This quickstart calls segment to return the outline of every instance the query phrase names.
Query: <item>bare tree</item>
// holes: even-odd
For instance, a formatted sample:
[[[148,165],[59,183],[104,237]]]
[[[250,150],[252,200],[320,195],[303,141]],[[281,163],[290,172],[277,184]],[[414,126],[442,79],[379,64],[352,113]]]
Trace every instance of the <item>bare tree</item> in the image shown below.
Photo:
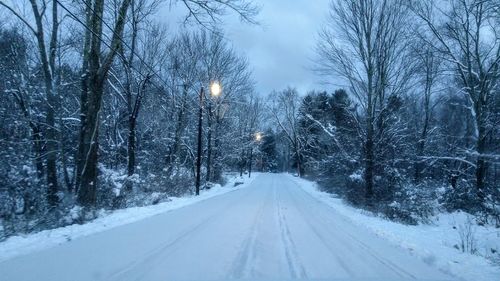
[[[301,99],[296,89],[288,88],[280,92],[273,93],[271,97],[270,111],[280,131],[283,131],[292,148],[295,157],[297,172],[299,176],[302,176],[303,169],[302,165],[304,136],[302,136],[299,121],[299,112],[301,101]]]
[[[484,198],[485,178],[488,166],[488,157],[484,154],[488,154],[487,140],[494,127],[490,121],[492,114],[490,105],[500,77],[500,2],[493,0],[450,0],[444,6],[433,0],[413,2],[412,9],[430,33],[429,40],[438,43],[429,45],[453,68],[461,86],[461,90],[469,101],[470,105],[469,109],[475,125],[474,134],[476,141],[474,149],[468,153],[476,158],[474,166],[477,192],[480,199]]]
[[[0,83],[1,99],[0,142],[9,148],[1,151],[0,180],[0,203],[3,220],[1,224],[8,225],[7,235],[50,228],[88,220],[87,211],[94,211],[96,207],[109,208],[153,204],[172,195],[180,196],[189,191],[195,157],[193,148],[196,140],[193,120],[200,106],[197,100],[200,87],[216,80],[224,87],[221,96],[210,100],[210,106],[204,107],[206,129],[201,137],[210,140],[203,151],[207,166],[206,181],[222,182],[222,171],[237,166],[236,154],[242,152],[248,161],[251,136],[257,129],[260,113],[260,100],[255,95],[247,60],[235,51],[221,33],[221,17],[228,12],[236,13],[245,22],[255,23],[257,8],[250,0],[171,0],[172,4],[186,7],[186,20],[196,24],[177,36],[170,33],[152,17],[162,0],[0,0],[0,14],[13,16],[0,23]],[[79,218],[67,213],[76,206],[84,207]],[[246,113],[241,115],[244,133],[240,134],[237,119],[240,109]],[[61,188],[64,179],[67,188]]]
[[[363,140],[364,162],[364,179],[367,199],[372,198],[374,185],[374,176],[377,158],[377,150],[382,143],[380,138],[386,131],[391,106],[389,101],[391,97],[396,97],[404,92],[410,78],[410,72],[411,63],[405,60],[407,53],[408,42],[405,34],[407,11],[403,1],[397,0],[344,0],[331,2],[330,15],[328,25],[320,34],[320,39],[316,48],[319,58],[315,69],[322,75],[329,77],[337,75],[346,82],[350,88],[350,92],[356,99],[360,106],[365,120],[360,126]]]
[[[257,23],[255,18],[259,12],[260,8],[252,3],[252,1],[244,0],[211,0],[207,1],[199,0],[170,0],[170,2],[176,3],[181,2],[187,10],[188,12],[185,18],[185,22],[193,21],[203,26],[217,28],[214,25],[220,22],[220,18],[227,13],[227,9],[239,15],[242,21],[250,23]]]
[[[423,112],[423,118],[419,118],[420,114],[416,116],[417,122],[420,121],[418,125],[420,129],[417,136],[416,156],[414,180],[418,182],[420,180],[423,167],[422,159],[418,159],[424,156],[424,154],[428,140],[429,134],[432,128],[431,120],[435,106],[438,104],[434,96],[436,92],[436,87],[441,74],[442,61],[432,47],[422,42],[424,47],[420,46],[414,49],[412,53],[417,61],[417,68],[419,71],[417,72],[418,90],[417,99],[421,101],[421,109]]]
[[[190,105],[192,102],[191,92],[197,93],[197,89],[194,88],[199,75],[199,68],[201,52],[193,38],[192,34],[186,32],[171,41],[167,49],[167,54],[168,58],[165,66],[166,76],[166,80],[169,85],[170,92],[172,92],[172,107],[170,112],[166,110],[166,114],[170,114],[175,117],[175,122],[172,129],[173,136],[169,137],[172,141],[169,145],[167,156],[167,174],[169,177],[174,175],[174,171],[179,169],[182,163],[182,158],[181,153],[183,145],[183,139],[188,125],[187,123],[190,112]]]
[[[127,166],[127,170],[128,176],[132,176],[135,172],[136,160],[136,126],[138,117],[148,81],[152,78],[151,70],[144,66],[145,63],[147,66],[156,65],[154,61],[161,62],[162,49],[161,45],[165,39],[165,35],[157,25],[150,28],[146,28],[142,26],[148,24],[147,20],[157,8],[161,1],[140,0],[136,0],[132,2],[130,14],[130,29],[128,33],[130,38],[129,49],[122,48],[120,57],[125,71],[125,78],[124,89],[128,115],[128,136],[127,157],[128,161]],[[143,39],[144,43],[138,42],[139,38],[139,29],[145,29],[146,36]],[[136,63],[136,52],[141,54],[141,60]]]
[[[36,39],[40,63],[43,74],[47,104],[46,115],[46,122],[44,125],[46,148],[46,166],[48,193],[47,198],[51,206],[56,206],[59,200],[57,195],[58,189],[57,164],[58,138],[58,132],[55,123],[55,113],[57,109],[57,97],[55,84],[56,58],[56,53],[59,35],[58,2],[54,0],[50,5],[50,14],[45,12],[49,4],[46,0],[30,0],[34,23],[32,23],[13,8],[0,0],[0,5],[7,9],[22,22],[31,32]],[[49,34],[47,39],[45,33],[48,28],[44,25],[47,19],[50,24]],[[39,134],[38,131],[35,135]]]
[[[101,55],[103,32],[103,24],[109,27],[103,19],[104,0],[86,0],[86,38],[84,46],[83,76],[82,107],[82,125],[78,157],[77,180],[79,188],[79,201],[82,205],[91,206],[95,204],[96,200],[98,142],[99,120],[99,113],[104,92],[104,83],[114,58],[124,46],[122,37],[126,22],[127,13],[133,0],[123,0],[120,5],[117,5],[116,20],[111,30],[112,36],[109,43],[107,53],[101,60]],[[202,18],[206,16],[212,22],[217,22],[219,16],[228,8],[232,9],[241,15],[244,20],[249,20],[258,11],[246,1],[239,0],[225,1],[192,1],[182,1],[189,11],[188,17],[193,16],[199,24],[207,23]]]
[[[3,92],[11,94],[16,104],[27,123],[31,131],[32,144],[34,164],[38,180],[43,181],[45,176],[43,134],[41,124],[36,117],[34,113],[40,110],[33,105],[33,97],[29,94],[30,82],[28,78],[34,76],[28,62],[29,50],[30,46],[27,41],[18,30],[12,30],[0,32],[2,43],[1,56],[2,58],[1,62],[2,88]]]
[[[217,82],[222,86],[222,90],[219,96],[208,98],[206,110],[207,118],[207,153],[206,166],[207,170],[206,181],[220,180],[220,169],[212,169],[219,161],[219,156],[221,125],[223,118],[223,112],[230,104],[234,102],[237,94],[243,95],[248,93],[253,90],[253,84],[250,78],[248,63],[246,59],[238,55],[229,45],[226,39],[217,32],[212,32],[209,34],[203,32],[197,36],[198,40],[198,45],[202,51],[200,58],[200,80],[207,84],[211,82]]]
[[[86,29],[85,36],[82,72],[81,121],[80,140],[77,161],[77,176],[78,202],[84,206],[94,206],[96,202],[97,180],[98,173],[97,169],[98,157],[99,114],[104,92],[104,85],[113,61],[115,57],[123,46],[122,36],[126,21],[127,13],[132,0],[123,0],[117,12],[117,19],[112,29],[112,36],[107,53],[102,56],[103,42],[104,8],[104,0],[86,0],[85,2],[87,15],[85,25]]]

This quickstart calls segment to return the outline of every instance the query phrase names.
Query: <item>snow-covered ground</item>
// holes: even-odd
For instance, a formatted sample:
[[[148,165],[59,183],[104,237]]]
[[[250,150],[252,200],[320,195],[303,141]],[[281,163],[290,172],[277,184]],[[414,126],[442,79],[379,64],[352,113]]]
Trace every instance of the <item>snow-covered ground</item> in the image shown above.
[[[446,274],[397,246],[366,230],[298,186],[291,177],[283,174],[261,174],[245,187],[164,213],[83,237],[79,237],[65,243],[0,262],[0,279],[9,281],[26,280],[46,281],[69,280],[73,281],[84,280],[141,280],[145,281],[182,280],[230,280],[234,279],[263,280],[315,279],[336,280],[462,280]]]
[[[253,181],[258,174],[256,173],[249,178],[247,174],[240,178],[239,175],[228,175],[226,186],[215,185],[209,190],[202,190],[199,196],[175,197],[170,197],[171,200],[155,205],[123,209],[110,212],[104,212],[96,219],[85,224],[75,224],[60,228],[42,231],[37,233],[18,236],[9,237],[6,241],[0,242],[0,262],[17,256],[24,255],[52,247],[82,237],[108,230],[112,228],[142,220],[149,217],[177,209],[223,194],[243,188]],[[237,182],[242,184],[234,186]]]
[[[492,226],[478,226],[470,223],[471,217],[464,213],[440,214],[433,218],[433,223],[428,225],[409,226],[389,221],[366,212],[347,205],[340,199],[331,194],[319,191],[315,183],[288,175],[288,177],[294,181],[305,191],[322,202],[330,206],[338,213],[347,218],[353,223],[366,228],[397,246],[407,250],[411,255],[419,257],[422,261],[456,277],[471,281],[492,281],[500,280],[500,266],[492,263],[490,259],[497,257],[500,250],[500,230]],[[460,250],[462,242],[461,234],[471,233],[473,237],[469,240],[477,247],[477,254],[464,253]],[[469,226],[471,231],[468,231]]]

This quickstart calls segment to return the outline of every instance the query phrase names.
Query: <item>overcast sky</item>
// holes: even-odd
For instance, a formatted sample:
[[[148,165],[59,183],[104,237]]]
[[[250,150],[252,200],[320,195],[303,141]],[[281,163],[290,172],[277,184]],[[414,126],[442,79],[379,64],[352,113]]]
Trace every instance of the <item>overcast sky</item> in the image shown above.
[[[224,29],[228,38],[237,50],[248,57],[257,85],[257,91],[261,94],[265,95],[275,89],[279,90],[289,86],[295,87],[302,93],[314,89],[321,89],[326,88],[319,83],[319,78],[312,73],[310,60],[314,55],[315,40],[318,31],[325,20],[328,10],[329,0],[257,0],[256,3],[262,7],[258,20],[261,24],[256,26],[240,23],[235,15],[226,17]],[[172,28],[179,23],[181,15],[185,15],[185,11],[181,9],[169,10],[165,8],[165,12],[170,16],[169,21]]]

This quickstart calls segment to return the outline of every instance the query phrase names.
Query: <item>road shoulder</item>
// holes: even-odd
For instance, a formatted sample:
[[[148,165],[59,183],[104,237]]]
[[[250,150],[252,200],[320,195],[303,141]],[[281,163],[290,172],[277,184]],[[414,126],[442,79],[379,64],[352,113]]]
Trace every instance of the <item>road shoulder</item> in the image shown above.
[[[486,281],[497,280],[500,275],[500,267],[492,263],[484,257],[460,252],[453,246],[461,240],[454,224],[463,220],[463,214],[453,214],[436,216],[434,225],[421,225],[413,226],[405,225],[383,219],[365,211],[349,206],[340,199],[331,194],[318,190],[316,183],[290,175],[286,175],[303,190],[311,196],[329,206],[342,216],[353,223],[370,231],[376,235],[407,251],[412,255],[417,257],[426,263],[446,273],[464,280]],[[489,232],[488,238],[492,244],[500,245],[500,231],[493,229],[479,229],[478,233]]]

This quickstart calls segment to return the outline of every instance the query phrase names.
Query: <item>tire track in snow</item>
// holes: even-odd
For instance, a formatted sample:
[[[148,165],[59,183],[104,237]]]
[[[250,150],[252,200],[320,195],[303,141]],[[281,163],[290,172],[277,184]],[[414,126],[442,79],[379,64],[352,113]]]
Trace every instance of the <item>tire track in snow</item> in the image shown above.
[[[242,244],[243,245],[240,250],[235,259],[229,272],[229,279],[240,279],[254,275],[255,268],[254,267],[254,263],[257,254],[255,248],[257,242],[257,238],[261,222],[266,210],[267,205],[270,203],[266,199],[261,205],[256,213],[252,222],[252,225],[248,233],[247,237]],[[267,196],[264,198],[268,198]]]
[[[355,272],[351,270],[349,266],[343,261],[341,257],[338,256],[338,249],[330,243],[326,237],[320,233],[319,229],[315,225],[316,224],[321,226],[324,222],[318,222],[315,217],[315,215],[310,215],[310,209],[306,208],[302,202],[298,202],[296,196],[292,194],[289,188],[287,188],[287,193],[291,199],[289,200],[293,201],[294,205],[298,212],[309,227],[309,228],[319,240],[330,252],[335,259],[336,263],[338,263],[341,267],[351,278],[356,276]],[[335,237],[335,234],[328,237]],[[305,214],[309,214],[306,218]],[[316,222],[313,224],[311,220]]]
[[[329,233],[329,237],[333,237],[341,235],[347,239],[353,242],[352,244],[356,245],[371,257],[381,264],[390,269],[400,277],[415,279],[417,279],[414,275],[405,270],[391,261],[381,256],[365,243],[358,239],[352,234],[346,231],[331,230],[331,226],[334,225],[338,226],[338,223],[333,220],[323,212],[315,212],[315,216],[309,216],[309,217],[325,227],[322,228]],[[325,204],[322,202],[311,196],[300,188],[294,181],[292,181],[296,187],[297,191],[291,191],[296,193],[300,191],[301,195],[297,195],[296,197],[303,198],[304,195],[310,197],[316,204],[312,204],[303,199],[301,200],[307,204],[296,203],[304,210],[309,211],[311,210],[304,205],[309,205],[311,209]],[[319,237],[331,251],[334,250],[327,242],[327,239]],[[311,226],[313,231],[317,233],[317,229],[306,219],[307,223]],[[335,210],[326,205],[325,206],[335,212]]]
[[[292,238],[286,219],[281,202],[277,194],[276,187],[272,186],[274,187],[274,199],[276,203],[277,213],[280,232],[281,236],[281,240],[284,246],[285,255],[287,263],[292,279],[300,278],[303,279],[308,279],[307,274],[305,269],[300,260],[296,247],[295,243]]]
[[[110,274],[106,280],[141,280],[148,271],[141,270],[134,274],[134,270],[137,268],[152,268],[162,260],[157,258],[163,255],[164,258],[170,256],[174,250],[181,246],[183,241],[189,240],[192,236],[199,233],[219,216],[222,212],[226,212],[230,206],[236,204],[237,200],[230,202],[216,211],[211,215],[208,216],[204,219],[179,234],[173,239],[156,248],[140,258],[122,267],[122,269]]]
[[[145,256],[132,262],[125,266],[120,270],[111,274],[109,277],[109,280],[131,280],[130,277],[126,279],[127,275],[132,276],[135,268],[143,267],[153,268],[156,263],[155,260],[158,261],[157,257],[163,254],[167,250],[173,250],[173,248],[181,242],[187,240],[194,234],[214,219],[216,215],[213,215],[183,232],[178,235],[177,237],[161,246],[150,252]],[[142,276],[138,276],[135,280],[141,280]],[[143,271],[144,274],[148,272]],[[172,253],[171,251],[166,254]]]

